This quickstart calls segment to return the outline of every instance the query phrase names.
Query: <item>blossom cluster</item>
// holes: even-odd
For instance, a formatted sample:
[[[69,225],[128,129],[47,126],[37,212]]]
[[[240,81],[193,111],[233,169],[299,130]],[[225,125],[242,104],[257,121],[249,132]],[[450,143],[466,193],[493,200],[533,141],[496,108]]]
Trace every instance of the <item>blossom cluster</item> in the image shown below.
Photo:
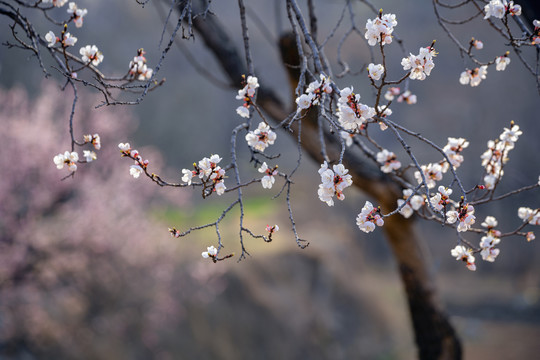
[[[376,157],[377,161],[381,166],[380,168],[382,172],[387,173],[398,170],[401,166],[401,164],[397,159],[396,155],[392,152],[388,151],[387,149],[383,149],[383,150],[377,153]]]
[[[499,71],[503,71],[505,70],[507,65],[511,62],[511,59],[508,57],[509,53],[508,51],[502,56],[497,57],[495,61],[496,65],[496,70]]]
[[[533,19],[534,30],[530,37],[531,41],[531,45],[539,45],[540,43],[540,21],[536,19],[534,21]]]
[[[507,14],[513,16],[517,16],[521,15],[521,6],[513,3],[515,1],[499,0],[492,0],[487,4],[485,5],[484,10],[485,14],[484,19],[487,19],[493,16],[496,18],[501,19]]]
[[[475,222],[476,218],[474,215],[475,210],[473,206],[469,204],[460,204],[459,209],[455,210],[448,211],[446,214],[447,220],[446,218],[447,223],[453,224],[458,222],[457,229],[458,232],[464,232],[470,229],[470,228]]]
[[[479,85],[482,80],[486,79],[487,73],[487,65],[483,65],[478,68],[472,70],[468,69],[462,72],[460,76],[459,82],[463,85],[470,84],[471,87],[475,87]]]
[[[462,151],[469,146],[469,142],[463,138],[456,138],[448,137],[448,142],[443,149],[444,153],[446,154],[450,161],[450,162],[454,168],[458,168],[464,160],[464,158],[461,154]],[[443,168],[448,167],[448,163],[446,161],[444,165],[443,163]],[[446,173],[446,168],[442,170]]]
[[[84,135],[83,138],[85,143],[89,143],[93,145],[96,150],[100,150],[101,148],[101,140],[99,134],[95,133],[97,134],[90,135],[92,134]]]
[[[371,202],[367,201],[366,202],[360,213],[358,215],[356,219],[357,226],[364,232],[368,233],[374,231],[376,226],[384,226],[384,221],[380,213],[380,208],[374,208]]]
[[[79,154],[74,151],[65,151],[63,154],[61,153],[53,157],[53,161],[57,168],[58,169],[63,169],[66,165],[69,171],[74,172],[77,170],[77,162],[79,162]],[[100,150],[101,146],[101,141],[98,133],[92,135],[90,134],[83,136],[84,144],[92,144],[96,150]],[[83,156],[86,162],[91,162],[97,159],[97,154],[93,151],[87,150],[83,150]]]
[[[217,255],[217,249],[213,246],[209,246],[211,247],[207,247],[207,251],[206,252],[202,252],[202,254],[201,254],[203,258],[212,258],[212,259],[216,257]]]
[[[279,226],[276,224],[272,226],[271,225],[267,225],[266,228],[267,233],[268,231],[268,240],[271,241],[272,239],[272,235],[278,231],[279,231]]]
[[[377,114],[376,113],[375,109],[364,104],[360,103],[360,95],[354,93],[352,87],[347,87],[342,89],[338,103],[338,108],[337,113],[340,124],[347,130],[355,130],[365,122]]]
[[[464,246],[460,245],[451,250],[451,255],[457,259],[455,260],[460,260],[466,263],[466,266],[469,270],[474,271],[476,270],[475,259],[475,258],[472,254],[472,249],[469,249]]]
[[[61,7],[66,4],[68,0],[42,0],[42,3],[46,4],[51,3],[52,3],[53,6],[57,7]]]
[[[386,14],[382,15],[382,10],[375,19],[368,19],[366,25],[366,29],[365,38],[370,46],[375,46],[378,42],[382,45],[389,44],[392,42],[392,33],[394,28],[397,24],[396,15],[394,14]]]
[[[376,80],[380,80],[381,76],[383,75],[385,70],[383,65],[381,64],[376,64],[370,63],[368,66],[368,75],[371,79]]]
[[[500,243],[500,231],[494,229],[498,224],[497,220],[492,216],[487,216],[485,220],[481,225],[487,229],[487,234],[481,238],[480,244],[481,252],[482,259],[493,263],[500,252],[500,249],[494,247]]]
[[[515,144],[522,132],[517,124],[516,126],[512,120],[510,128],[504,128],[503,132],[499,137],[499,139],[488,141],[488,149],[481,155],[482,165],[485,169],[486,173],[484,177],[484,184],[487,189],[491,190],[495,188],[495,186],[503,175],[503,166],[508,160],[508,152],[514,148]]]
[[[438,163],[430,163],[426,165],[421,165],[422,174],[420,171],[415,171],[414,176],[420,185],[423,182],[422,175],[423,174],[426,181],[426,186],[429,188],[434,188],[436,185],[436,181],[442,180],[443,176],[443,170],[444,170],[442,165]]]
[[[404,206],[399,210],[400,214],[406,218],[408,218],[413,215],[414,211],[418,211],[422,207],[424,203],[424,198],[418,194],[413,195],[414,190],[410,189],[403,189],[403,199],[397,199],[398,208]]]
[[[257,128],[253,131],[249,131],[245,137],[246,141],[250,147],[258,151],[263,152],[269,145],[273,145],[277,137],[276,132],[272,131],[269,125],[264,122],[260,122]]]
[[[79,159],[79,156],[77,152],[75,152],[65,151],[64,154],[61,153],[55,156],[54,155],[53,161],[57,167],[58,169],[62,169],[64,166],[68,166],[68,170],[73,172],[77,170],[77,163]]]
[[[385,99],[389,101],[393,101],[394,100],[396,96],[398,96],[397,100],[399,103],[404,102],[405,102],[410,105],[415,104],[416,104],[417,100],[417,96],[413,94],[410,90],[407,90],[402,93],[399,87],[390,87],[385,93],[384,95]]]
[[[151,79],[153,73],[153,69],[149,69],[146,63],[145,52],[142,48],[137,51],[137,54],[129,64],[129,76],[138,80],[142,81]]]
[[[89,45],[85,46],[80,49],[80,54],[82,57],[82,61],[86,63],[90,63],[94,66],[98,66],[103,60],[103,54],[98,49],[96,45]]]
[[[429,201],[431,205],[434,209],[438,211],[442,211],[450,202],[450,198],[449,198],[453,191],[452,189],[444,187],[445,186],[439,186],[438,191],[434,196],[430,197]]]
[[[320,74],[320,80],[316,80],[310,83],[306,89],[305,93],[296,98],[296,103],[298,107],[298,112],[309,108],[313,105],[320,105],[322,100],[323,94],[328,94],[332,93],[332,89],[330,79],[326,77],[322,74]]]
[[[320,200],[324,202],[329,206],[334,206],[333,196],[335,195],[340,200],[344,200],[343,190],[352,185],[352,177],[344,166],[343,164],[333,165],[333,169],[329,169],[326,160],[321,166],[318,172],[320,173],[322,183],[319,185],[318,194]]]
[[[219,155],[215,154],[210,156],[210,158],[205,157],[197,163],[193,164],[195,170],[183,169],[182,171],[183,175],[182,180],[186,184],[191,185],[193,178],[199,177],[206,184],[210,183],[211,191],[216,192],[217,195],[222,195],[226,189],[224,182],[225,174],[225,170],[217,165],[222,159]]]
[[[420,48],[418,56],[411,53],[408,57],[402,59],[401,64],[404,70],[410,70],[410,79],[423,80],[430,75],[431,71],[434,67],[433,57],[437,55],[432,44],[431,46],[427,47]]]
[[[69,32],[63,33],[63,37],[62,40],[58,37],[55,35],[53,31],[49,31],[45,36],[45,39],[48,43],[48,47],[52,47],[57,43],[61,43],[62,47],[74,46],[78,39],[70,34]]]
[[[236,98],[238,100],[243,100],[244,104],[236,109],[236,111],[241,117],[248,118],[250,117],[250,113],[249,108],[253,101],[255,94],[256,89],[259,87],[258,78],[253,76],[248,76],[246,81],[246,85],[242,89],[238,91]]]
[[[262,165],[258,170],[259,172],[265,174],[261,180],[262,186],[262,187],[267,189],[271,189],[275,181],[275,180],[274,176],[278,174],[277,170],[278,166],[272,167],[274,168],[269,168],[265,161]]]
[[[520,207],[518,210],[518,217],[524,221],[522,222],[525,222],[531,225],[540,225],[540,209],[536,209],[534,210],[530,208],[526,207]]]
[[[78,28],[82,27],[83,23],[83,17],[88,13],[86,9],[79,9],[75,2],[70,2],[69,4],[69,8],[67,9],[67,13],[71,15],[71,20],[72,18],[74,22],[77,28]]]
[[[131,145],[128,143],[120,143],[118,146],[122,154],[122,156],[126,156],[131,158],[135,160],[134,164],[130,166],[130,175],[135,178],[139,178],[139,177],[146,169],[149,163],[149,160],[143,160],[141,156],[137,150],[131,149]]]

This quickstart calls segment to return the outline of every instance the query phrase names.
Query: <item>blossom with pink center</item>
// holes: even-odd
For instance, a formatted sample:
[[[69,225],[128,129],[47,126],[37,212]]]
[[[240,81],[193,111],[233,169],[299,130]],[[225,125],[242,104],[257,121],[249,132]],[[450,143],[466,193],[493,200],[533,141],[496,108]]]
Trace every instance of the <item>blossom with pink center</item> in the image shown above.
[[[207,247],[207,251],[206,251],[201,254],[203,258],[215,258],[216,255],[217,257],[217,249],[213,246],[209,246],[211,247]]]
[[[436,181],[441,181],[443,176],[442,172],[442,168],[440,164],[434,163],[429,163],[431,164],[421,166],[421,169],[426,181],[426,185],[428,188],[432,188],[436,186]],[[422,176],[420,172],[416,171],[414,175],[419,184],[423,182]]]
[[[258,151],[263,152],[268,146],[273,144],[277,137],[276,132],[272,131],[269,125],[264,122],[260,122],[257,129],[248,133],[245,138],[249,146]]]
[[[345,197],[343,193],[344,189],[352,185],[352,176],[348,174],[348,170],[341,164],[333,165],[333,170],[328,168],[326,160],[321,166],[318,172],[320,173],[322,183],[319,185],[318,194],[320,200],[327,203],[328,206],[334,206],[333,198],[334,194],[339,200],[344,200]]]
[[[466,263],[466,266],[469,270],[474,271],[476,270],[475,259],[473,255],[472,254],[472,250],[460,245],[458,245],[453,249],[451,251],[451,255],[457,259],[455,260],[460,260]]]
[[[78,28],[82,27],[83,23],[83,18],[87,13],[87,9],[79,9],[76,4],[77,3],[71,2],[70,1],[68,10],[66,11],[71,15],[76,26]]]
[[[324,94],[330,94],[333,90],[331,86],[331,81],[324,74],[319,75],[320,80],[316,80],[310,83],[306,89],[305,93],[296,98],[296,103],[298,107],[297,112],[307,109],[314,105],[320,105]]]
[[[389,151],[385,149],[383,149],[383,150],[378,153],[377,153],[376,157],[377,161],[381,166],[380,168],[382,172],[387,173],[398,170],[401,166],[401,164],[397,159],[397,158],[394,153]]]
[[[470,229],[471,226],[475,223],[474,208],[472,205],[466,204],[461,206],[457,211],[453,210],[446,213],[447,223],[453,224],[457,221],[458,222],[457,229],[458,232],[464,232]]]
[[[401,64],[404,70],[410,70],[410,79],[423,80],[430,75],[431,71],[434,67],[433,57],[435,57],[436,53],[433,46],[428,47],[420,48],[418,56],[411,53],[408,57],[402,59]]]
[[[277,169],[277,165],[273,168],[269,168],[265,161],[262,165],[258,170],[259,172],[265,174],[261,180],[262,187],[267,189],[271,189],[275,181],[275,180],[274,176],[278,173]]]
[[[54,162],[58,169],[62,169],[65,166],[67,166],[69,170],[73,172],[77,170],[77,166],[76,164],[79,159],[79,156],[77,152],[72,152],[66,151],[62,154],[60,153],[53,158],[53,162]]]
[[[403,192],[403,199],[398,199],[397,202],[399,208],[403,204],[409,199],[407,203],[399,210],[400,214],[406,218],[409,218],[414,212],[418,210],[423,206],[424,202],[424,198],[420,195],[416,195],[410,196],[414,193],[412,189],[404,189]]]
[[[384,221],[380,213],[380,209],[374,208],[372,204],[367,200],[360,213],[358,215],[356,219],[356,223],[360,230],[367,233],[374,231],[376,226],[384,226]]]
[[[374,19],[368,19],[366,24],[366,28],[365,39],[367,39],[370,46],[374,46],[379,43],[382,45],[389,44],[392,42],[392,33],[397,23],[395,14],[382,14],[382,12]]]
[[[383,74],[385,70],[383,65],[370,63],[368,66],[368,75],[371,79],[376,80],[380,80],[380,79]]]

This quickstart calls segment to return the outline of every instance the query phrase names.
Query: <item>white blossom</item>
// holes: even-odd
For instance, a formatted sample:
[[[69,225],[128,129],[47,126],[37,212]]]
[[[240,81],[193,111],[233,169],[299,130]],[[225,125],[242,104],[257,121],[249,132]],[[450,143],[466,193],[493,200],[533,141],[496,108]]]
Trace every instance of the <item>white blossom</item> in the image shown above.
[[[490,229],[496,227],[498,224],[498,222],[495,217],[491,216],[487,216],[484,221],[485,222],[482,222],[481,226]]]
[[[401,167],[401,164],[397,159],[394,153],[387,150],[388,149],[383,149],[383,150],[377,153],[376,158],[378,163],[382,165],[380,168],[382,172],[387,173],[389,173],[398,169]]]
[[[48,47],[53,47],[56,43],[58,40],[58,39],[54,33],[53,31],[50,31],[45,35],[45,39],[48,43]]]
[[[484,65],[479,68],[477,68],[473,70],[467,70],[461,73],[460,78],[459,80],[462,85],[465,85],[470,84],[471,87],[475,87],[479,85],[480,84],[482,80],[486,79],[487,73],[487,65]]]
[[[472,205],[466,204],[461,206],[458,211],[453,210],[446,213],[447,223],[453,224],[457,221],[459,221],[457,228],[457,232],[464,232],[470,229],[471,226],[475,223],[474,208]]]
[[[82,55],[82,61],[86,63],[90,63],[95,66],[98,66],[103,60],[103,56],[102,54],[95,45],[88,45],[84,47],[83,46],[80,50],[80,54]]]
[[[532,225],[540,225],[540,209],[533,210],[533,209],[526,207],[520,207],[518,210],[518,217],[524,221],[522,222],[526,222]]]
[[[272,169],[270,169],[266,163],[267,162],[263,162],[262,166],[258,169],[259,172],[265,174],[261,180],[262,187],[267,189],[271,189],[275,181],[275,180],[274,176],[277,175],[277,166]]]
[[[237,107],[236,111],[238,115],[239,115],[244,118],[249,118],[250,116],[250,112],[248,108],[248,107],[242,105],[242,106]]]
[[[86,144],[87,143],[91,143],[94,147],[96,150],[100,150],[101,146],[101,142],[99,134],[96,133],[92,135],[90,134],[82,136]]]
[[[42,0],[42,3],[47,4],[47,3],[51,3],[56,7],[61,7],[69,0]]]
[[[434,67],[433,57],[436,55],[435,50],[431,47],[420,48],[418,56],[411,53],[408,57],[402,59],[401,64],[404,70],[410,70],[410,79],[423,80],[430,75],[431,71]]]
[[[478,50],[484,49],[483,48],[483,42],[479,40],[475,39],[472,40],[472,45]]]
[[[464,246],[459,245],[457,246],[451,250],[451,255],[457,259],[455,260],[460,260],[466,263],[466,266],[469,270],[474,271],[476,270],[475,259],[473,255],[472,254],[472,250],[470,249],[465,248]]]
[[[343,140],[344,140],[347,147],[350,147],[353,143],[353,138],[355,135],[356,134],[352,134],[345,131],[340,131],[340,135]]]
[[[500,254],[500,250],[493,247],[500,242],[500,239],[496,237],[490,232],[487,236],[482,237],[480,242],[481,254],[483,260],[491,262],[494,262],[496,257]]]
[[[78,39],[77,38],[73,36],[68,32],[69,33],[65,33],[62,42],[65,47],[66,47],[75,45]]]
[[[76,4],[77,3],[71,2],[69,3],[69,7],[67,10],[68,13],[72,15],[75,24],[77,28],[78,28],[82,27],[83,23],[83,18],[87,13],[87,9],[79,9]]]
[[[400,88],[398,87],[391,87],[386,91],[384,96],[386,100],[390,101],[394,100],[395,96],[398,96],[400,93]]]
[[[399,207],[409,199],[409,200],[403,207],[399,212],[403,216],[408,219],[414,212],[418,210],[423,206],[424,202],[424,198],[421,196],[416,194],[411,197],[413,193],[413,189],[403,189],[403,199],[397,199],[398,207]]]
[[[452,165],[456,168],[460,166],[464,159],[461,153],[463,149],[468,147],[469,143],[466,139],[462,138],[456,138],[448,137],[448,141],[447,145],[443,149],[444,153],[448,156]]]
[[[139,177],[143,171],[143,169],[137,164],[135,164],[130,166],[130,175],[134,177],[135,178],[139,178]]]
[[[226,187],[223,181],[219,181],[214,185],[214,189],[217,195],[221,196],[222,195],[223,195],[226,189]]]
[[[367,39],[370,46],[374,46],[378,43],[383,45],[392,43],[392,33],[397,23],[395,14],[381,14],[372,20],[370,19],[367,20],[366,27],[365,39]]]
[[[331,81],[323,74],[319,75],[320,80],[316,80],[310,83],[307,88],[305,93],[296,98],[296,103],[298,107],[297,112],[301,112],[302,110],[310,108],[313,105],[319,105],[321,101],[324,94],[330,94],[333,90],[331,86]]]
[[[202,252],[202,254],[201,254],[203,258],[215,257],[217,254],[217,249],[213,246],[209,246],[211,247],[207,247],[207,251],[206,252]]]
[[[410,105],[415,104],[416,104],[417,100],[417,96],[413,94],[412,94],[410,90],[408,90],[406,91],[398,97],[397,101],[401,103],[401,102],[405,102]]]
[[[358,215],[356,219],[356,223],[359,228],[364,232],[368,233],[374,231],[376,226],[384,226],[384,221],[380,214],[379,208],[374,208],[372,204],[367,200],[360,213]]]
[[[360,94],[355,94],[352,87],[347,87],[341,90],[341,94],[338,100],[338,109],[337,113],[340,124],[347,130],[355,130],[366,121],[376,115],[375,109],[359,102],[360,98]]]
[[[431,205],[438,211],[442,211],[442,210],[445,206],[449,204],[450,200],[449,198],[453,191],[452,189],[446,188],[443,186],[439,186],[438,189],[438,193],[431,197],[430,200]]]
[[[264,122],[260,122],[257,129],[248,133],[245,138],[249,146],[258,151],[263,152],[268,146],[273,144],[277,136],[275,132],[271,130],[269,126]]]
[[[83,156],[87,162],[92,162],[92,161],[97,159],[97,156],[95,152],[93,151],[83,150]]]
[[[128,143],[120,143],[118,146],[120,150],[124,152],[128,152],[131,148],[130,144]]]
[[[368,75],[371,79],[376,80],[380,80],[380,79],[383,74],[385,70],[383,65],[381,64],[376,64],[370,63],[368,66]]]
[[[182,169],[183,176],[182,177],[182,181],[186,183],[188,184],[186,185],[191,185],[193,177],[197,174],[193,171],[188,169]]]
[[[53,159],[53,161],[57,167],[57,169],[61,169],[65,166],[67,166],[69,170],[73,172],[77,170],[77,166],[76,163],[79,159],[78,153],[77,152],[73,152],[65,151],[64,154],[59,153],[61,154],[56,155]]]
[[[421,168],[425,178],[427,187],[432,188],[436,186],[436,181],[441,181],[443,176],[442,172],[442,168],[440,164],[435,163],[431,163],[427,165],[422,165]],[[415,171],[414,176],[418,182],[418,184],[422,183],[423,181],[420,171]]]
[[[495,61],[496,63],[496,70],[499,71],[503,71],[505,70],[507,65],[511,62],[511,59],[507,56],[499,56],[501,57],[497,57]]]
[[[492,0],[487,4],[485,5],[484,10],[485,14],[484,19],[487,19],[492,16],[501,19],[504,17],[506,11],[505,4],[500,0]]]
[[[321,177],[321,184],[319,185],[318,194],[320,200],[324,202],[329,206],[334,206],[333,198],[334,194],[340,200],[344,200],[343,189],[352,185],[352,176],[348,172],[348,171],[342,164],[334,165],[332,169],[329,169],[326,161],[320,166],[322,167],[318,171]]]

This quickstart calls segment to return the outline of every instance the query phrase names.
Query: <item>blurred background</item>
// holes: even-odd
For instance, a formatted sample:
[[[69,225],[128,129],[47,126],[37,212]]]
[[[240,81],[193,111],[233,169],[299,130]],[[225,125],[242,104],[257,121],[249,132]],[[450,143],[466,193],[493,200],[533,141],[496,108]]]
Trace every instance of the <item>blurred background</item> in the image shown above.
[[[251,258],[237,263],[236,258],[214,264],[199,255],[217,240],[212,229],[196,232],[180,240],[169,236],[168,227],[185,228],[214,221],[231,202],[234,195],[201,199],[198,190],[159,188],[145,178],[135,179],[129,175],[129,162],[119,156],[116,144],[128,141],[151,161],[151,170],[173,181],[180,181],[181,169],[215,152],[229,162],[229,131],[242,120],[236,114],[235,90],[219,85],[220,69],[198,36],[169,52],[157,77],[167,81],[136,107],[93,108],[101,102],[99,95],[81,86],[74,125],[76,136],[98,132],[103,140],[97,162],[80,166],[74,179],[61,180],[65,173],[56,169],[51,158],[69,146],[68,118],[72,97],[70,89],[61,92],[62,80],[55,75],[45,80],[35,58],[20,50],[0,46],[0,168],[3,174],[0,189],[0,357],[18,359],[415,359],[415,348],[406,305],[393,259],[380,230],[368,235],[360,232],[353,221],[367,197],[351,188],[345,200],[330,208],[317,199],[318,166],[305,157],[293,187],[292,205],[301,238],[310,240],[310,246],[301,251],[294,242],[283,196],[272,200],[280,187],[265,192],[258,184],[246,190],[246,225],[262,233],[266,224],[279,224],[281,229],[270,244],[254,239],[245,239]],[[410,90],[419,97],[417,105],[394,104],[392,119],[444,146],[448,137],[465,137],[471,141],[459,173],[468,189],[481,180],[480,158],[488,140],[496,138],[513,119],[524,132],[511,154],[500,192],[535,183],[540,173],[538,96],[533,79],[515,57],[505,72],[490,71],[478,89],[458,84],[459,74],[472,64],[463,59],[436,22],[430,2],[373,1],[376,7],[398,15],[397,34],[412,54],[436,38],[438,55],[432,75],[425,82],[411,82]],[[501,253],[495,264],[479,261],[473,274],[449,255],[457,240],[453,231],[421,221],[417,222],[431,251],[440,295],[464,343],[465,359],[494,358],[500,359],[533,358],[540,349],[540,247],[521,238],[504,238],[500,245]],[[138,48],[145,48],[149,66],[155,66],[161,53],[159,44],[168,7],[155,0],[143,7],[132,0],[105,2],[80,0],[78,6],[89,9],[82,29],[70,29],[80,45],[96,44],[105,56],[100,69],[107,74],[123,76]],[[283,6],[272,1],[254,0],[248,3],[248,17],[255,69],[260,82],[282,90],[282,100],[287,103],[290,94],[276,44],[279,34],[289,28]],[[517,210],[519,206],[540,207],[538,191],[477,208],[478,221],[493,214],[504,232],[520,225]],[[486,61],[507,51],[502,42],[480,18],[454,31],[464,43],[473,36],[485,42],[480,58]],[[358,34],[347,39],[341,52],[355,74],[371,62],[367,46]],[[345,3],[339,0],[327,2],[315,1],[321,39],[335,27]],[[241,49],[241,32],[236,1],[213,2],[212,7]],[[272,150],[283,155],[278,160],[281,171],[288,172],[297,164],[296,144],[282,131]],[[239,252],[237,211],[221,223],[226,252]],[[374,99],[364,73],[335,80],[341,88],[352,85],[366,103]],[[337,45],[350,24],[347,18],[324,49],[331,63],[335,65]],[[393,44],[388,49],[389,73],[400,77],[402,52]],[[27,13],[40,34],[59,30],[31,11]],[[247,147],[240,153],[244,179],[259,175],[250,164]],[[411,140],[421,162],[438,161],[432,152]],[[364,5],[354,2],[359,29],[372,14]],[[9,21],[0,17],[0,41],[10,40]],[[218,79],[217,84],[198,72],[185,53]],[[400,157],[405,155],[386,133],[381,142]],[[449,18],[462,19],[470,9],[448,13]],[[65,8],[54,14],[62,19]]]

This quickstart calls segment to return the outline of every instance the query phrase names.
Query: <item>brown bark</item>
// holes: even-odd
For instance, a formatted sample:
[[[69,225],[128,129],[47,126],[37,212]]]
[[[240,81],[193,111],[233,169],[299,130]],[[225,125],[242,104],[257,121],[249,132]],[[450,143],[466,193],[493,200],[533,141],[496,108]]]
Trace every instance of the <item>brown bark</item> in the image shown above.
[[[384,231],[398,265],[402,281],[405,289],[420,359],[461,359],[461,348],[459,340],[437,298],[433,280],[430,271],[429,257],[422,241],[412,221],[397,215],[385,219]],[[241,76],[247,72],[241,58],[224,29],[214,16],[209,15],[205,18],[197,17],[193,22],[194,27],[203,39],[207,47],[215,56],[233,87],[240,88]],[[376,204],[380,205],[384,213],[395,208],[397,199],[401,197],[401,188],[383,173],[369,166],[359,157],[351,152],[346,152],[343,162],[353,177],[354,185],[375,199]],[[323,163],[317,125],[317,113],[312,108],[302,120],[301,137],[302,147],[316,163]],[[283,120],[292,111],[289,106],[285,106],[270,89],[260,86],[257,97],[257,104],[276,122]],[[295,40],[286,36],[280,41],[284,64],[299,64]],[[339,159],[340,143],[336,141],[335,136],[325,133],[328,157],[333,160]],[[291,83],[294,89],[298,80],[295,68],[287,67]],[[292,135],[297,138],[298,121],[291,126]]]

